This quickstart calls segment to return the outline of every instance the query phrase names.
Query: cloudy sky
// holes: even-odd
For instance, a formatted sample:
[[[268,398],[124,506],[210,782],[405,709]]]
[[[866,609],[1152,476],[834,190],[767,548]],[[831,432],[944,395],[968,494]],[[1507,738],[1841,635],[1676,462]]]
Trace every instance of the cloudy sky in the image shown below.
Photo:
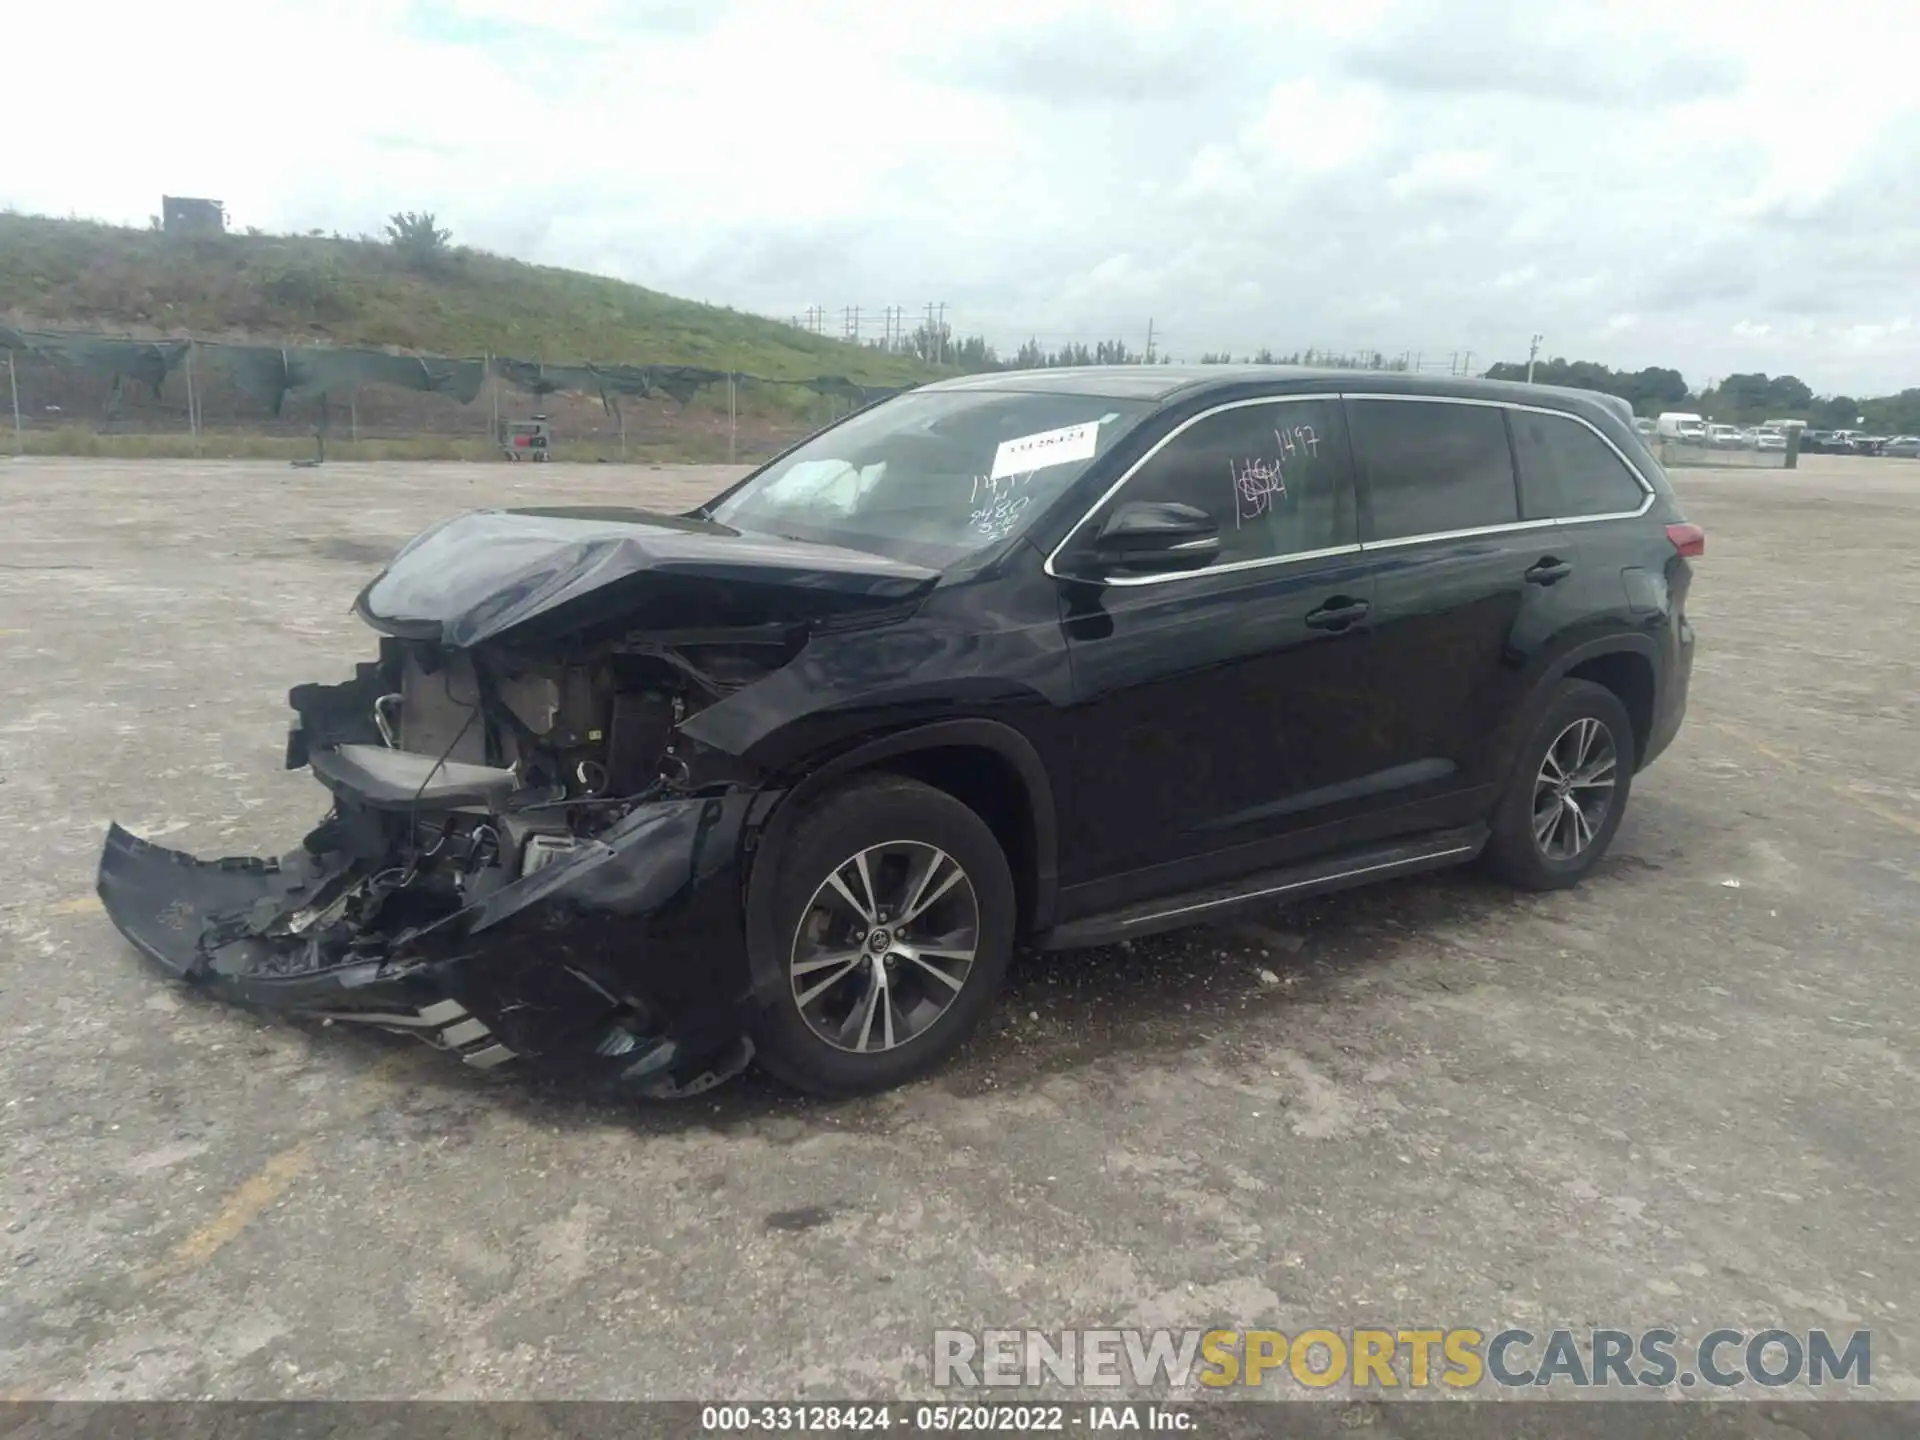
[[[1425,365],[1522,357],[1537,330],[1548,354],[1680,367],[1695,386],[1734,370],[1794,371],[1822,392],[1880,393],[1920,384],[1920,8],[1913,0],[1830,0],[1825,4],[1539,0],[1182,0],[307,0],[26,0],[7,21],[10,51],[59,63],[10,67],[0,206],[145,223],[163,191],[223,198],[235,225],[373,232],[392,209],[432,209],[462,242],[771,314],[861,305],[871,335],[882,307],[945,301],[950,324],[1001,343],[1157,335],[1172,355],[1324,346],[1422,351]]]

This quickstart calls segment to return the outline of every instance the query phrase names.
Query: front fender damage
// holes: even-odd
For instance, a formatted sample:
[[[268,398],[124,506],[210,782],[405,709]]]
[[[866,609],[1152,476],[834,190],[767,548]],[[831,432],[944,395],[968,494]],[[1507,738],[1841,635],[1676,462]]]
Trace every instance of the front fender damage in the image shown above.
[[[383,630],[378,656],[341,683],[294,686],[286,768],[306,770],[331,793],[331,813],[280,859],[197,859],[112,827],[103,846],[97,889],[111,919],[142,953],[181,980],[250,1007],[408,1032],[488,1070],[508,1063],[664,1095],[695,1093],[746,1067],[752,1000],[743,895],[757,820],[784,792],[765,766],[688,731],[687,722],[725,698],[748,693],[808,649],[816,625],[844,625],[931,582],[852,554],[775,545],[781,567],[744,540],[745,572],[673,548],[712,540],[700,525],[648,524],[657,555],[635,542],[604,550],[601,519],[563,516],[506,522],[495,551],[470,556],[472,577],[494,588],[455,604],[417,564],[404,614],[362,611]],[[500,629],[494,607],[518,595],[516,534],[543,554],[554,526],[592,531],[582,564],[603,553],[623,556],[619,585],[591,589]]]

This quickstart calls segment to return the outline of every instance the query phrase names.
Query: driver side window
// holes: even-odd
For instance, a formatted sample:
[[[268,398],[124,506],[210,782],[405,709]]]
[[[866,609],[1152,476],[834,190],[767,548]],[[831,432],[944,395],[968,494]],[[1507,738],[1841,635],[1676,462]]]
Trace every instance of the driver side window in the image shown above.
[[[1108,506],[1141,501],[1183,503],[1205,510],[1219,526],[1222,548],[1214,567],[1353,545],[1358,535],[1343,408],[1337,398],[1246,402],[1205,415],[1174,436],[1122,488]]]

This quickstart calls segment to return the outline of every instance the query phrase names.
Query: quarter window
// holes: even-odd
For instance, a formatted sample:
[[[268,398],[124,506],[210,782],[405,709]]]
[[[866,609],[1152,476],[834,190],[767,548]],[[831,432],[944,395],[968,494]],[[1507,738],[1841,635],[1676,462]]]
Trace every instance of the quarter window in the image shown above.
[[[1357,531],[1344,419],[1338,400],[1279,401],[1236,406],[1205,416],[1181,432],[1145,463],[1103,510],[1135,501],[1180,502],[1206,510],[1219,526],[1222,548],[1216,566],[1353,545]]]
[[[1407,401],[1349,401],[1356,463],[1369,491],[1372,540],[1384,540],[1512,523],[1519,518],[1512,460],[1503,412],[1494,406]]]
[[[1515,410],[1510,415],[1520,477],[1523,512],[1528,520],[1612,514],[1637,510],[1646,496],[1644,488],[1615,452],[1587,426],[1563,416]]]

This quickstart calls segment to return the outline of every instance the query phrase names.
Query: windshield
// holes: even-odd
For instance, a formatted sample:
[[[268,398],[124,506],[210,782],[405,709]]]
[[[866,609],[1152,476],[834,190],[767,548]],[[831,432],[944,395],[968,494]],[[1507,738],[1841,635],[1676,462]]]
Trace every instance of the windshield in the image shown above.
[[[1154,407],[1146,402],[1080,395],[989,391],[950,392],[909,392],[856,415],[784,456],[710,509],[711,517],[735,529],[845,546],[939,567],[1014,536]]]

